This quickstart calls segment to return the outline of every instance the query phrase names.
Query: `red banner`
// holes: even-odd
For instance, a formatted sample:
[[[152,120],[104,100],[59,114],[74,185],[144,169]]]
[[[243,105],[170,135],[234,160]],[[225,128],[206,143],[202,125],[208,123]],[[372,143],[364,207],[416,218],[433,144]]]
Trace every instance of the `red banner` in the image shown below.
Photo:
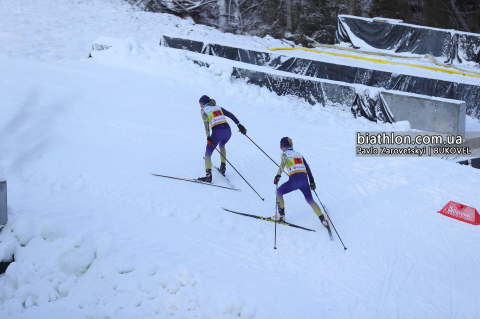
[[[480,215],[476,209],[456,202],[450,201],[439,213],[452,218],[468,223],[475,225],[480,225]]]

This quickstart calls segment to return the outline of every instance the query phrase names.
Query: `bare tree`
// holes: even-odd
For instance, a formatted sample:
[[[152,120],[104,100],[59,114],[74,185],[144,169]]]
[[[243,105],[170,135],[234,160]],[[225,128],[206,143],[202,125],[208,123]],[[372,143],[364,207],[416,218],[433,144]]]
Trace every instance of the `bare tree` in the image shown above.
[[[469,32],[470,30],[462,15],[463,14],[460,14],[459,10],[456,5],[454,0],[450,0],[451,5],[453,13],[453,14],[456,19],[460,24],[465,31]]]
[[[356,4],[357,0],[349,0],[349,15],[356,15]]]
[[[288,38],[292,37],[292,36],[296,31],[299,25],[300,20],[301,4],[301,0],[286,0],[286,28],[285,37]]]
[[[302,4],[301,0],[293,0],[292,7],[293,14],[292,18],[293,26],[293,32],[296,32],[300,22],[301,2]]]
[[[227,29],[227,18],[228,16],[227,11],[226,0],[218,0],[217,3],[219,10],[219,16],[218,20],[219,22],[219,26],[220,30],[224,31],[224,33]]]
[[[185,17],[193,13],[198,13],[203,11],[206,7],[211,5],[217,1],[217,0],[201,0],[197,1],[189,0],[148,0],[150,1],[145,1],[145,5],[144,9],[147,11],[156,12],[164,12],[173,14],[178,16]]]
[[[278,38],[286,38],[306,46],[309,42],[316,41],[322,43],[333,43],[337,18],[339,14],[347,14],[367,17],[382,16],[388,18],[401,19],[407,23],[423,25],[440,28],[454,29],[480,33],[480,0],[125,0],[140,7],[147,11],[172,13],[183,18],[191,16],[196,22],[218,27],[225,32],[254,35],[262,37],[268,35]]]
[[[293,0],[286,0],[286,28],[285,37],[287,38],[291,36],[293,32]]]

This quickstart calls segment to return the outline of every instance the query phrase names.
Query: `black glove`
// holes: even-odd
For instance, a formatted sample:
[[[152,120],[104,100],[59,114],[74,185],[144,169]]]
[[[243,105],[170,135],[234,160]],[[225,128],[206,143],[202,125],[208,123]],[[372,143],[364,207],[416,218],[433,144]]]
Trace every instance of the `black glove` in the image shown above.
[[[281,175],[276,175],[274,179],[274,184],[277,185],[281,177]]]
[[[213,144],[213,142],[211,136],[208,136],[207,139],[208,144]]]
[[[247,131],[246,129],[242,124],[238,124],[238,128],[241,134],[246,135]]]
[[[315,180],[311,180],[310,182],[310,186],[311,190],[315,191],[316,187],[316,185],[314,181]]]

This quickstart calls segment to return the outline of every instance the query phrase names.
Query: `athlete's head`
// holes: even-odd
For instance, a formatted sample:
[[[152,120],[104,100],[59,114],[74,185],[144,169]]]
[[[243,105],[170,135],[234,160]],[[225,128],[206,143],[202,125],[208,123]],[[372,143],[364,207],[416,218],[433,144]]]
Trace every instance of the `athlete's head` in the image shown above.
[[[208,104],[206,103],[210,103],[210,99],[207,95],[203,95],[199,100],[200,106],[203,107],[203,105]]]
[[[282,152],[285,148],[292,147],[293,147],[293,143],[291,138],[287,137],[283,137],[280,142],[280,147],[282,150]]]

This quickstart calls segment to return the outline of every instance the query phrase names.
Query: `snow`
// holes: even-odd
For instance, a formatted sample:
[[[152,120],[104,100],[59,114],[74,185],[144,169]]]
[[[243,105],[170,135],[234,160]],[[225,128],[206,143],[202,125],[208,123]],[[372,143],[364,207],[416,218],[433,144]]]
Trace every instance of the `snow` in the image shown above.
[[[234,64],[227,61],[207,68],[194,64],[185,52],[158,47],[159,36],[170,30],[196,39],[212,38],[239,45],[254,46],[275,41],[226,34],[167,15],[136,12],[123,1],[60,1],[6,0],[0,4],[0,49],[2,112],[0,119],[0,173],[8,182],[9,221],[0,235],[0,257],[4,262],[16,258],[0,278],[0,316],[8,318],[275,318],[449,318],[455,316],[473,319],[480,310],[477,291],[480,283],[478,244],[480,235],[475,227],[436,213],[450,200],[480,208],[478,189],[479,170],[435,158],[358,158],[353,155],[355,131],[407,131],[409,123],[381,124],[353,118],[352,114],[333,107],[312,106],[293,98],[279,97],[265,89],[230,80],[229,72]],[[264,216],[273,216],[275,203],[273,179],[278,169],[247,139],[234,130],[227,148],[229,160],[265,199],[262,203],[229,165],[226,174],[243,191],[237,192],[152,176],[150,172],[190,178],[204,175],[205,136],[197,99],[206,93],[239,118],[251,138],[278,162],[279,156],[278,141],[284,136],[292,137],[296,149],[306,157],[315,177],[318,193],[348,249],[344,251],[337,237],[331,241],[299,191],[285,196],[287,221],[317,230],[313,233],[277,225],[277,250],[273,249],[274,224],[224,212],[221,207]],[[120,40],[124,48],[104,51],[87,60],[93,41],[101,36]],[[213,182],[226,185],[216,174]],[[469,118],[467,128],[479,123]],[[218,154],[212,160],[218,165]]]
[[[30,240],[34,238],[36,233],[37,233],[37,229],[36,225],[32,219],[26,216],[22,216],[22,217],[15,225],[14,223],[13,235],[17,241],[20,246],[24,246],[28,244]]]
[[[63,225],[60,224],[54,220],[47,220],[42,224],[41,229],[41,234],[44,240],[47,241],[53,241],[67,237],[66,236],[66,231]]]
[[[85,273],[95,258],[96,248],[95,242],[91,235],[82,232],[66,244],[60,251],[57,258],[58,265],[63,272],[70,276],[74,275],[79,276]]]
[[[480,132],[480,120],[471,116],[467,116],[466,119],[466,131],[475,132]]]
[[[372,20],[375,21],[383,22],[387,22],[392,24],[403,23],[403,20],[398,19],[394,19],[379,17],[373,17]]]

